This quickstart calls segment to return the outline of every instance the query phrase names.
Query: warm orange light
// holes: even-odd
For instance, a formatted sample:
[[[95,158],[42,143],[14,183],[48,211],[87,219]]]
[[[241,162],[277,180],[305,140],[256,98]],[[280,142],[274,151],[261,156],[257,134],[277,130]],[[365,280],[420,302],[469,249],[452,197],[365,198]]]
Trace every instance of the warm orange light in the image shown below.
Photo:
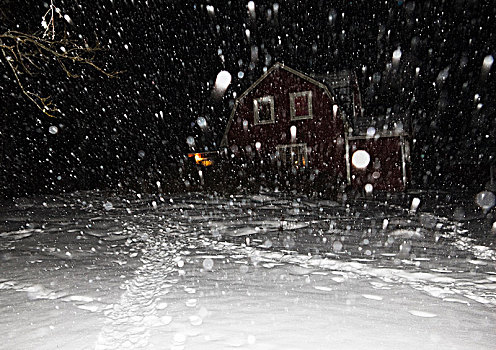
[[[200,153],[195,153],[193,154],[188,154],[188,157],[194,157],[195,159],[196,164],[200,164],[204,166],[209,166],[213,164],[213,162],[206,157],[202,156],[204,155]]]

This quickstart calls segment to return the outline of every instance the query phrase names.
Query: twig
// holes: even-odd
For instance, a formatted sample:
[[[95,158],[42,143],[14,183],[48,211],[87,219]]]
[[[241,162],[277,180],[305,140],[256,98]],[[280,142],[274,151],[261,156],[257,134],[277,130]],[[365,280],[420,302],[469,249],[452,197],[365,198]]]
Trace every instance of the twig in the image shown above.
[[[55,17],[57,13],[62,18],[60,11],[55,5],[53,0],[51,0],[50,6],[42,18],[42,26],[45,30],[41,35],[36,33],[32,34],[9,30],[4,33],[0,33],[0,48],[2,52],[3,58],[8,64],[14,76],[16,81],[24,95],[31,101],[45,114],[51,117],[56,113],[61,112],[53,104],[50,97],[43,97],[26,89],[20,77],[23,73],[32,76],[37,72],[43,72],[42,66],[36,61],[43,60],[47,61],[51,58],[55,59],[58,65],[65,73],[68,78],[78,78],[79,75],[71,70],[68,64],[75,65],[88,65],[102,74],[112,79],[123,72],[109,72],[94,62],[96,53],[102,50],[98,43],[93,47],[87,45],[86,42],[82,45],[75,41],[69,39],[64,32],[62,39],[56,39],[55,24]]]

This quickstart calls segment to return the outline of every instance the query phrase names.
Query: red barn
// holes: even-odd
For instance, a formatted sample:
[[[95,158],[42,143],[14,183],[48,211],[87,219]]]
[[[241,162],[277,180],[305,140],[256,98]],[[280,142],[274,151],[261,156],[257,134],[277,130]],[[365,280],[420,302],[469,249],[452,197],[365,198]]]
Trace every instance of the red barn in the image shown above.
[[[405,145],[408,141],[407,134],[402,130],[387,132],[382,128],[369,127],[366,132],[361,132],[363,120],[360,94],[355,76],[349,72],[312,76],[301,73],[282,64],[277,63],[237,98],[222,140],[221,144],[234,158],[247,159],[258,159],[259,163],[250,163],[254,167],[265,166],[269,163],[294,170],[286,173],[290,176],[300,170],[309,171],[335,188],[348,185],[358,188],[374,189],[403,190],[407,182],[407,150]]]

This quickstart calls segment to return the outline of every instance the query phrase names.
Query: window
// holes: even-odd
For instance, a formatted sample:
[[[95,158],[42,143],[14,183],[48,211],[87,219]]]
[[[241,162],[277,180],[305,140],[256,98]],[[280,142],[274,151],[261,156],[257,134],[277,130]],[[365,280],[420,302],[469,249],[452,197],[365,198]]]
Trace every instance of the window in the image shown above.
[[[274,100],[273,96],[264,96],[266,97],[257,98],[253,100],[254,110],[254,124],[263,124],[274,123]]]
[[[290,93],[290,108],[291,120],[307,119],[311,119],[313,117],[312,106],[312,91],[304,91],[300,92]]]
[[[308,161],[307,148],[306,144],[292,144],[290,145],[281,145],[277,146],[277,154],[282,166],[290,167],[299,168],[307,166]]]

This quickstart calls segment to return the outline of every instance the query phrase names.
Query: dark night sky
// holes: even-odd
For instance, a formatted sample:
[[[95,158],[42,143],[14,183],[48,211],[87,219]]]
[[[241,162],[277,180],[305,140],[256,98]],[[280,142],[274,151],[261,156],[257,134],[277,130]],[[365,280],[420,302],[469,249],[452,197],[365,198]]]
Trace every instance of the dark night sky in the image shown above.
[[[55,120],[44,116],[23,98],[3,60],[0,65],[2,80],[0,91],[2,117],[1,136],[3,144],[0,179],[1,191],[7,194],[110,186],[166,178],[187,149],[186,138],[194,135],[198,145],[220,141],[233,101],[233,93],[240,94],[269,67],[278,61],[306,73],[320,73],[345,68],[354,69],[358,76],[367,114],[405,113],[412,118],[416,141],[413,156],[412,173],[418,185],[453,186],[461,181],[456,169],[484,169],[490,155],[495,153],[496,124],[495,119],[496,84],[494,66],[487,75],[481,71],[484,58],[489,55],[496,57],[496,36],[493,31],[496,9],[491,1],[283,1],[279,2],[255,1],[255,15],[249,13],[246,1],[193,2],[185,1],[153,1],[65,0],[55,4],[74,21],[66,28],[75,39],[78,34],[93,44],[96,39],[108,50],[97,56],[98,62],[110,70],[125,70],[118,79],[109,79],[88,68],[82,70],[82,79],[70,80],[48,65],[45,73],[31,79],[30,84],[45,95],[53,95],[64,113]],[[41,17],[45,11],[44,1],[27,1],[1,0],[0,32],[15,28],[30,33],[40,29]],[[211,92],[213,83],[220,70],[228,70],[234,79],[222,100],[213,100]],[[198,117],[205,117],[210,128],[203,132],[195,123]],[[399,48],[402,53],[399,66],[391,66],[393,52]],[[51,125],[59,125],[59,132],[53,136],[48,130]]]

